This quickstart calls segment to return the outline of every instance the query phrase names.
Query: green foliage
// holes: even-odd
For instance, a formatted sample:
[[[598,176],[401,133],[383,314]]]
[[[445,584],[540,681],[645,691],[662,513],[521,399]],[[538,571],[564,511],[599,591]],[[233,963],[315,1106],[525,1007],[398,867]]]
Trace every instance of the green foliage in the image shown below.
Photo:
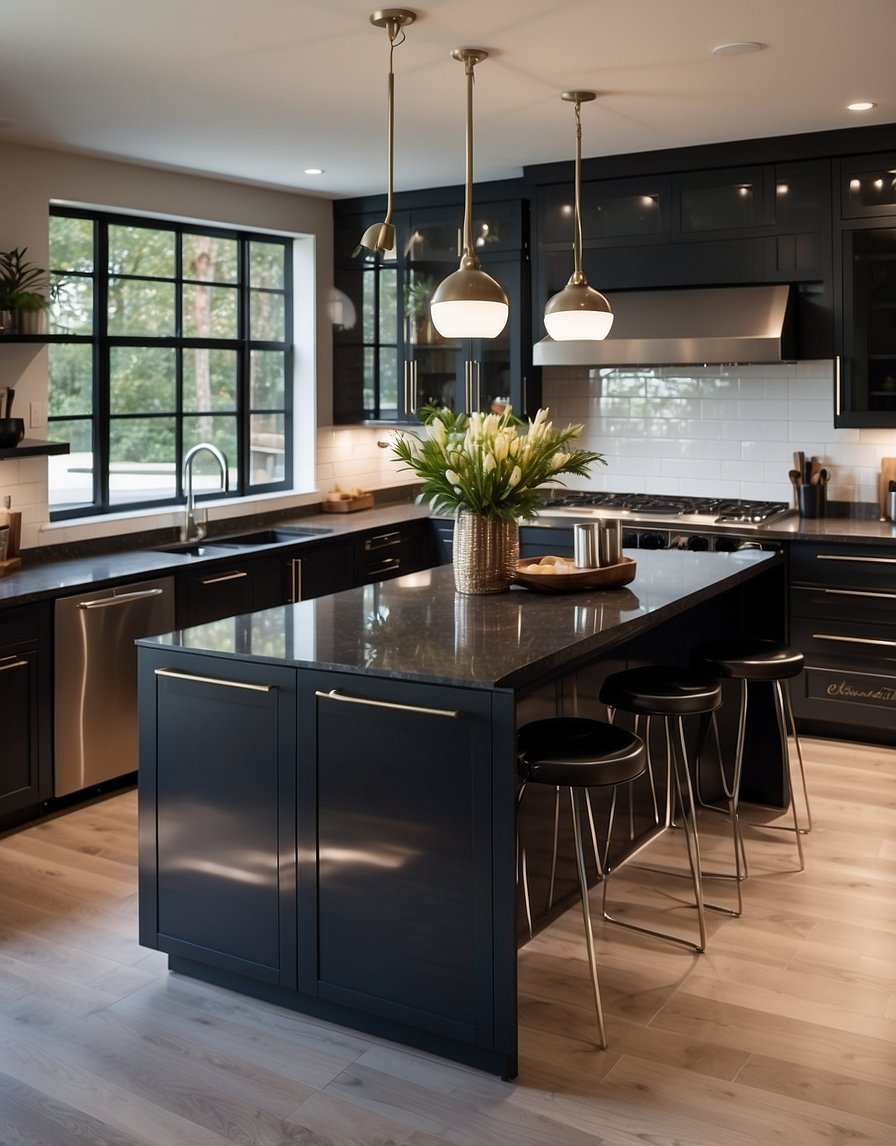
[[[528,424],[527,433],[520,434],[521,423],[508,407],[500,414],[460,413],[428,407],[421,413],[426,429],[426,438],[401,431],[391,445],[394,456],[423,481],[418,501],[429,503],[435,511],[455,513],[467,510],[502,519],[532,518],[543,502],[542,486],[564,474],[588,476],[590,465],[606,462],[602,455],[591,451],[566,448],[583,430],[583,425],[570,425],[556,432],[544,408]]]
[[[48,287],[47,271],[25,258],[27,247],[0,253],[0,308],[16,310],[38,310],[48,306],[46,294]]]

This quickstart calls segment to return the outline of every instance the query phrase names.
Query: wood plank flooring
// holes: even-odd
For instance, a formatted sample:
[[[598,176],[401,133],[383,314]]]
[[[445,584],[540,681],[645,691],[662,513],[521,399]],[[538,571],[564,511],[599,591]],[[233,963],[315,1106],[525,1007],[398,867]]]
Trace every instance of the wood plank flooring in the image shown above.
[[[580,912],[573,908],[520,952],[521,1071],[513,1084],[168,973],[164,957],[136,943],[136,795],[125,793],[0,838],[0,1145],[5,1146],[287,1146],[699,1146],[892,1144],[896,1132],[896,750],[810,739],[804,741],[815,825],[806,842],[807,871],[795,872],[793,838],[785,832],[749,831],[744,917],[710,913],[710,947],[703,956],[617,928],[596,926],[610,1049],[597,1051]],[[629,869],[614,876],[613,905],[633,918],[672,917],[692,928],[682,901],[688,883]],[[723,863],[728,845],[723,817],[701,817],[701,840],[709,865]],[[709,896],[721,902],[733,889],[715,880]],[[673,859],[679,842],[671,837],[654,845]]]

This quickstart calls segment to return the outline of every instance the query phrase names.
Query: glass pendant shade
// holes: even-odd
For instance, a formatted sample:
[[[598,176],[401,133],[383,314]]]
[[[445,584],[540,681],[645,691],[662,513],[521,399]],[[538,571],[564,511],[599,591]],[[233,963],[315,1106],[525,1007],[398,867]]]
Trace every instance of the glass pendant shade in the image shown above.
[[[562,100],[575,103],[576,137],[574,235],[574,270],[565,287],[548,300],[544,313],[544,322],[548,335],[556,341],[591,340],[598,341],[606,338],[612,326],[614,317],[610,303],[605,296],[590,286],[582,270],[581,173],[581,103],[596,99],[595,92],[569,91],[562,93]]]
[[[508,300],[499,283],[479,267],[478,259],[468,260],[476,266],[463,266],[440,283],[431,300],[431,318],[436,329],[444,338],[493,338],[500,334],[507,322],[509,314]]]
[[[609,303],[605,296],[587,284],[584,280],[577,283],[571,279],[563,289],[551,297],[545,307],[544,318],[545,327],[550,337],[557,341],[580,340],[602,340],[606,338],[613,324],[614,316]]]

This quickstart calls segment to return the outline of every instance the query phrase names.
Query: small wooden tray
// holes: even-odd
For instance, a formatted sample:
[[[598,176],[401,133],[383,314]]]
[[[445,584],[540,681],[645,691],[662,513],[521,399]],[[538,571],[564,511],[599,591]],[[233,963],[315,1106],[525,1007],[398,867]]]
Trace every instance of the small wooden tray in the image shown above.
[[[347,497],[336,500],[325,500],[322,504],[322,511],[330,513],[349,513],[374,507],[374,494],[365,494],[357,497]]]
[[[581,569],[571,565],[558,567],[559,572],[538,574],[523,572],[526,567],[536,562],[530,559],[520,561],[514,577],[515,582],[529,589],[550,593],[578,592],[593,589],[615,589],[630,583],[636,575],[636,562],[634,558],[623,556],[619,563],[609,566],[587,569]]]

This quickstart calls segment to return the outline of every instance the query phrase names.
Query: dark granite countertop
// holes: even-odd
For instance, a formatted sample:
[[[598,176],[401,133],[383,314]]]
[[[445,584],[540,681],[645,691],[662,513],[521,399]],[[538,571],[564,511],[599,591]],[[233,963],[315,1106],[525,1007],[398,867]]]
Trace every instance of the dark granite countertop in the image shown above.
[[[455,593],[452,567],[446,566],[313,600],[262,611],[223,626],[220,622],[138,642],[145,645],[183,648],[206,654],[480,688],[520,688],[604,651],[784,562],[780,552],[696,553],[675,550],[630,553],[638,562],[636,579],[626,588],[556,595],[539,593],[516,587],[501,595],[466,596]]]
[[[160,552],[148,546],[119,552],[95,554],[52,561],[28,560],[27,553],[20,569],[0,579],[0,609],[80,591],[86,587],[97,588],[120,581],[160,576],[195,564],[234,559],[236,555],[224,553],[216,557],[199,558]],[[324,542],[355,533],[429,516],[426,509],[406,502],[401,502],[351,514],[334,514],[324,513],[282,518],[270,524],[274,529],[292,525],[327,530],[325,534],[309,538],[295,537],[295,543]],[[237,554],[238,558],[275,552],[279,545],[265,545]],[[228,534],[252,531],[256,527],[232,521]],[[209,541],[221,540],[225,535],[210,537]]]

